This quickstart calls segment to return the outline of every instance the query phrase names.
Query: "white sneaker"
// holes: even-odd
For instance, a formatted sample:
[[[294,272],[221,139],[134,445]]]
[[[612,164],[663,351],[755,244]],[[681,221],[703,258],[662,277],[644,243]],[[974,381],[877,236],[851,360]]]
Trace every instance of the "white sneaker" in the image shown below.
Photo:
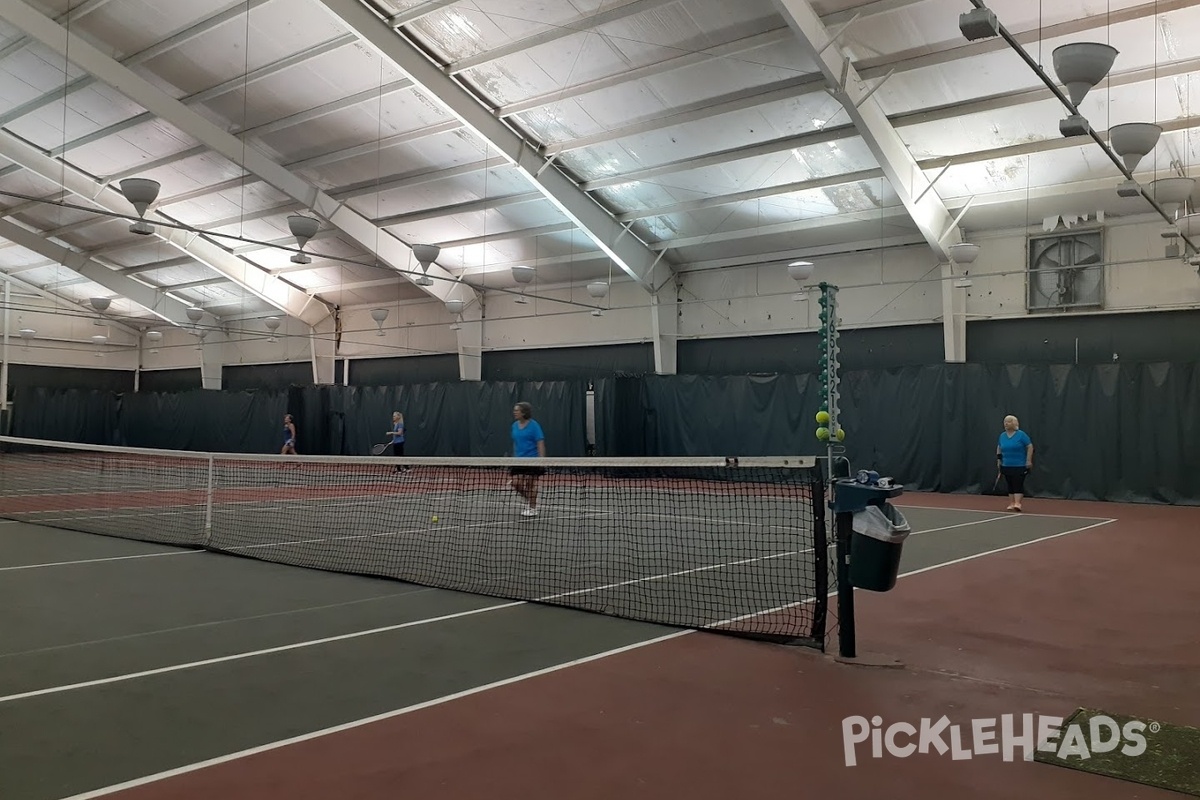
[[[537,516],[539,512],[534,508],[528,508],[521,512],[522,516],[528,517]]]

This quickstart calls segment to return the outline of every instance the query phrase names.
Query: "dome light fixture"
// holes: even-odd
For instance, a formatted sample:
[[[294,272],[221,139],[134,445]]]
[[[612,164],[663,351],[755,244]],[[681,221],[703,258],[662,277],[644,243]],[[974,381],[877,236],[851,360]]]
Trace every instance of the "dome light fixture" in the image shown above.
[[[381,337],[385,336],[382,326],[384,322],[389,316],[389,309],[385,308],[373,308],[370,313],[372,318],[376,323],[378,328],[377,336]]]
[[[421,286],[430,286],[434,284],[433,279],[428,276],[428,269],[440,254],[441,246],[426,244],[415,244],[410,247],[422,270],[423,274],[414,281],[415,284]]]

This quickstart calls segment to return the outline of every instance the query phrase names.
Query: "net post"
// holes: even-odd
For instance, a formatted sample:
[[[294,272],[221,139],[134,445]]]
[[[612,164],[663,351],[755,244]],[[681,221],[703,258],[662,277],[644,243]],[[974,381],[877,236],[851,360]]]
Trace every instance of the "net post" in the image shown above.
[[[825,652],[825,640],[827,632],[829,581],[828,546],[826,506],[827,502],[825,477],[822,473],[820,460],[817,462],[816,471],[810,483],[811,490],[813,495],[815,592],[812,637],[821,651]]]
[[[209,454],[207,466],[207,479],[205,513],[204,538],[204,543],[206,547],[211,544],[212,526],[212,514],[214,491],[214,456]]]

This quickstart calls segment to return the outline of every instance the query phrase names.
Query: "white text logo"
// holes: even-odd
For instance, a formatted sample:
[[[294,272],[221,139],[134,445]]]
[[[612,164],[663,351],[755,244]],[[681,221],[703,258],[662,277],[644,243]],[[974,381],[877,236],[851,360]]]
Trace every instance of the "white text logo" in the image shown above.
[[[1048,716],[1022,715],[1018,723],[1014,715],[1008,714],[998,718],[972,720],[965,730],[944,716],[937,720],[922,719],[918,726],[907,722],[897,722],[884,726],[882,717],[851,716],[843,719],[842,728],[846,766],[857,765],[859,745],[869,741],[872,758],[882,758],[885,752],[893,757],[904,758],[917,753],[925,754],[936,751],[940,756],[949,753],[952,760],[967,760],[977,756],[1001,754],[1005,761],[1013,761],[1017,748],[1021,749],[1023,759],[1031,759],[1035,750],[1055,754],[1061,759],[1073,757],[1085,760],[1095,753],[1107,753],[1119,749],[1124,756],[1135,757],[1146,751],[1145,731],[1156,734],[1161,726],[1154,722],[1130,721],[1121,726],[1110,717],[1102,715],[1092,716],[1085,724],[1073,723],[1062,731],[1063,718]]]

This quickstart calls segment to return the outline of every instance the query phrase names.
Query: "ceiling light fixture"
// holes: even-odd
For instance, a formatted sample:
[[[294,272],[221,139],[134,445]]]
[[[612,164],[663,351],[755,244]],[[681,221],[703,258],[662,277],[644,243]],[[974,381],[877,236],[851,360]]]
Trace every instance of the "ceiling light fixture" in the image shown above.
[[[1089,42],[1062,45],[1054,49],[1052,54],[1053,68],[1061,83],[1065,85],[1071,102],[1077,109],[1092,88],[1105,78],[1115,61],[1118,51],[1108,44]],[[1074,113],[1059,122],[1060,133],[1065,137],[1070,137],[1089,134],[1091,129],[1088,120],[1080,114]]]
[[[434,284],[433,279],[428,276],[428,269],[440,254],[440,246],[427,244],[415,244],[410,247],[422,270],[423,274],[414,281],[416,285],[423,286],[430,286]]]
[[[300,251],[291,256],[290,261],[297,264],[309,264],[313,261],[304,251],[305,246],[318,231],[320,222],[316,219],[302,215],[289,215],[287,219],[290,232],[296,239]]]
[[[805,283],[812,275],[816,266],[812,262],[800,260],[790,263],[787,268],[790,277],[798,283]]]
[[[377,336],[383,337],[385,334],[382,327],[383,323],[389,316],[389,309],[385,308],[375,308],[370,311],[372,319],[376,322],[378,329]]]
[[[130,232],[141,235],[152,235],[155,231],[154,227],[144,220],[144,216],[150,205],[154,203],[158,196],[161,186],[158,181],[142,178],[128,178],[120,181],[119,186],[121,192],[124,196],[134,207],[138,214],[140,219],[129,227]]]

